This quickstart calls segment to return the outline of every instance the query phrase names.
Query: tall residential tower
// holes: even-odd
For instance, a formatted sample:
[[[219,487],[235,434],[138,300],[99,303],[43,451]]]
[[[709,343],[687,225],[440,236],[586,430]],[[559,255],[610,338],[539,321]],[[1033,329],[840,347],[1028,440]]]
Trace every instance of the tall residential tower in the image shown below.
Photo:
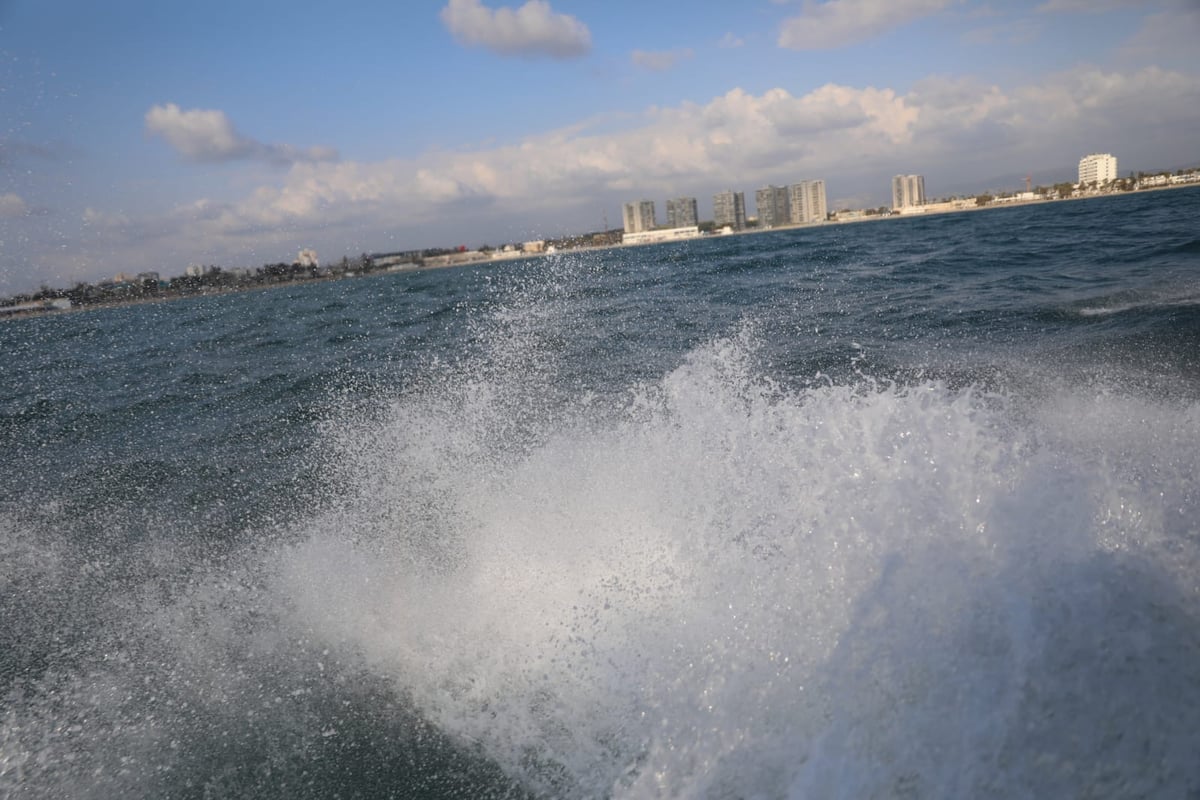
[[[667,200],[667,227],[674,228],[694,226],[698,224],[697,201],[695,197],[681,197]]]
[[[790,220],[793,224],[820,222],[825,221],[827,214],[827,208],[825,184],[824,180],[806,180],[789,186]]]
[[[756,208],[759,227],[768,228],[786,224],[790,221],[789,193],[787,187],[770,185],[756,190]]]
[[[900,210],[924,205],[926,199],[925,192],[924,179],[922,175],[896,175],[892,181],[892,210]]]
[[[642,200],[634,203],[627,203],[623,205],[623,224],[625,233],[637,233],[652,230],[656,227],[656,217],[654,201],[648,200]]]
[[[718,229],[727,226],[736,231],[743,230],[746,226],[745,196],[743,192],[735,192],[727,190],[713,195],[713,206],[714,224]]]
[[[1080,160],[1078,168],[1079,184],[1084,185],[1094,182],[1097,186],[1101,186],[1117,178],[1117,158],[1110,154],[1089,154]]]

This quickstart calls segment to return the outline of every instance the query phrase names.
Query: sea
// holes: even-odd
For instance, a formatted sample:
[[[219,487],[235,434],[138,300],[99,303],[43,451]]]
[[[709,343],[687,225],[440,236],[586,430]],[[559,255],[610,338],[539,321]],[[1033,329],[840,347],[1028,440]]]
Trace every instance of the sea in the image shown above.
[[[0,798],[1180,798],[1200,796],[1200,187],[972,212],[800,228],[342,280],[4,321],[0,332]]]

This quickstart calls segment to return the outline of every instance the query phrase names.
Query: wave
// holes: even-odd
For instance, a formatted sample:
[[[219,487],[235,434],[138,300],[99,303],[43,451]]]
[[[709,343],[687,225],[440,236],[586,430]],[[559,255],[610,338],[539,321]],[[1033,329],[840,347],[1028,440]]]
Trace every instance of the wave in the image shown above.
[[[1200,293],[1190,290],[1180,291],[1172,291],[1145,293],[1124,293],[1114,296],[1081,302],[1075,306],[1074,313],[1082,317],[1107,317],[1135,312],[1139,313],[1181,309],[1190,309],[1200,305]]]
[[[53,503],[34,515],[0,517],[4,619],[20,620],[1,659],[6,705],[0,729],[0,788],[28,796],[310,796],[405,793],[409,796],[576,797],[1179,795],[1200,786],[1200,685],[1192,679],[1200,650],[1200,602],[1196,594],[1200,404],[1121,393],[1120,384],[1042,386],[1039,393],[934,380],[816,379],[801,388],[780,384],[762,364],[753,326],[696,347],[663,375],[599,393],[562,379],[557,362],[565,303],[499,304],[472,333],[480,348],[458,362],[434,362],[396,398],[325,421],[314,462],[328,491],[276,526],[261,526],[230,552],[177,518],[74,519]]]
[[[439,730],[482,751],[520,784],[546,796],[861,796],[1158,792],[1194,786],[1200,689],[1187,675],[1200,649],[1199,608],[1191,585],[1198,554],[1193,530],[1200,408],[1067,392],[1039,404],[969,387],[858,383],[785,390],[754,369],[752,336],[744,335],[700,347],[662,380],[635,387],[624,403],[521,413],[521,388],[478,381],[398,402],[373,426],[338,431],[337,458],[360,488],[351,502],[310,522],[299,544],[281,555],[278,589],[317,638],[338,650],[360,653],[372,674],[388,676]]]
[[[1122,302],[1115,302],[1098,305],[1086,305],[1078,309],[1078,315],[1086,317],[1101,317],[1124,314],[1131,312],[1154,311],[1187,308],[1193,308],[1200,305],[1200,296],[1186,296],[1168,299],[1150,299]]]

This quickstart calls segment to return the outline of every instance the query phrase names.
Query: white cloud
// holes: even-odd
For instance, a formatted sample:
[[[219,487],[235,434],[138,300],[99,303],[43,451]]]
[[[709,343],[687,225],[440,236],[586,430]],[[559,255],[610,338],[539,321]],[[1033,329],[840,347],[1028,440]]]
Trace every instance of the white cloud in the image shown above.
[[[631,55],[631,62],[639,67],[652,71],[668,71],[681,61],[693,58],[693,50],[684,48],[667,51],[650,51],[634,50]]]
[[[1115,152],[1126,169],[1171,168],[1194,159],[1194,143],[1187,133],[1200,127],[1200,85],[1192,74],[1153,68],[1124,73],[1088,67],[1040,77],[1037,83],[1010,89],[968,78],[928,77],[907,90],[827,84],[799,96],[779,88],[757,94],[735,89],[705,102],[649,109],[635,115],[599,117],[500,147],[426,153],[420,157],[369,162],[297,162],[276,180],[231,200],[198,200],[149,218],[90,211],[79,251],[131,268],[167,267],[200,261],[238,266],[290,257],[300,245],[315,246],[323,257],[374,250],[539,237],[535,233],[595,229],[605,208],[613,220],[619,203],[633,198],[696,194],[703,208],[711,191],[730,186],[751,192],[758,185],[824,177],[833,197],[857,197],[874,206],[885,202],[888,178],[899,171],[924,172],[934,194],[1001,174],[1059,164],[1071,168],[1083,152]]]
[[[1089,133],[1101,131],[1114,148],[1139,138],[1120,129],[1183,129],[1200,118],[1200,85],[1187,75],[1152,68],[1128,75],[1085,69],[1049,77],[1041,83],[1009,91],[970,79],[929,78],[904,95],[888,89],[827,84],[799,97],[779,88],[757,95],[736,89],[704,103],[649,110],[614,132],[607,118],[534,137],[510,146],[375,163],[299,164],[282,185],[262,190],[231,209],[229,222],[296,226],[356,219],[405,219],[418,226],[446,218],[446,208],[468,203],[482,220],[487,213],[518,209],[533,220],[562,213],[563,209],[622,191],[652,195],[685,186],[748,185],[820,176],[835,182],[841,175],[890,174],[900,163],[945,167],[979,160],[981,147],[996,147],[987,154],[989,178],[1007,157],[1023,165],[1050,140],[1071,155]]]
[[[819,3],[806,2],[801,14],[783,22],[778,41],[780,47],[799,50],[831,49],[862,41],[941,10],[959,1],[957,0],[827,0]]]
[[[174,103],[153,106],[145,115],[146,131],[152,135],[161,136],[181,155],[189,160],[200,162],[217,162],[244,159],[255,159],[283,165],[305,161],[335,161],[338,155],[332,149],[319,147],[299,149],[287,144],[267,144],[239,134],[224,111],[203,109],[183,110]]]
[[[718,42],[718,47],[726,49],[742,47],[745,43],[744,39],[736,35],[731,32],[727,32]]]
[[[18,195],[14,193],[8,193],[0,195],[0,219],[5,218],[13,218],[27,215],[29,210],[25,201]]]
[[[264,231],[347,224],[393,225],[399,219],[418,229],[451,217],[446,210],[468,204],[478,214],[516,210],[536,220],[601,195],[710,181],[726,183],[803,175],[859,164],[866,158],[880,157],[909,140],[919,112],[890,90],[852,88],[830,84],[798,98],[779,88],[758,96],[736,89],[704,105],[686,104],[676,108],[649,110],[622,130],[612,131],[606,119],[530,138],[518,144],[480,151],[430,154],[418,161],[400,159],[374,163],[296,164],[282,185],[263,187],[217,214],[188,226],[205,232],[197,239],[218,239]]]
[[[480,46],[502,55],[545,56],[562,59],[582,56],[589,52],[591,44],[590,32],[584,24],[574,17],[554,12],[546,0],[530,0],[516,9],[502,7],[494,10],[484,5],[478,0],[451,0],[442,10],[440,16],[446,27],[460,43],[470,46]]]

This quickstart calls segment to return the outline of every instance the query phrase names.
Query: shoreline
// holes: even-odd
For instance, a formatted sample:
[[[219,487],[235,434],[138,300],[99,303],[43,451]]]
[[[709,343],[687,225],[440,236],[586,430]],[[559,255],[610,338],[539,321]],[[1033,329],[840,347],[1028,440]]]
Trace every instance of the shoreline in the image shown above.
[[[571,253],[624,248],[636,248],[677,243],[690,239],[671,242],[617,243],[597,245],[585,245],[552,252],[537,252],[452,263],[421,265],[399,269],[387,268],[361,273],[322,276],[264,284],[212,288],[204,291],[117,300],[110,302],[73,306],[68,309],[32,309],[4,314],[0,306],[0,321],[58,316],[77,313],[256,291],[267,291],[290,287],[352,279],[454,268],[479,267],[536,258],[565,255]],[[999,204],[992,203],[962,208],[940,209],[906,214],[898,213],[867,215],[850,219],[780,225],[767,228],[748,228],[724,234],[711,232],[698,238],[706,239],[820,228],[833,225],[849,225],[887,220],[910,219],[1066,202],[1080,201],[1200,187],[1200,182],[1150,187],[1135,190],[1098,193],[1076,197],[1031,199]]]

